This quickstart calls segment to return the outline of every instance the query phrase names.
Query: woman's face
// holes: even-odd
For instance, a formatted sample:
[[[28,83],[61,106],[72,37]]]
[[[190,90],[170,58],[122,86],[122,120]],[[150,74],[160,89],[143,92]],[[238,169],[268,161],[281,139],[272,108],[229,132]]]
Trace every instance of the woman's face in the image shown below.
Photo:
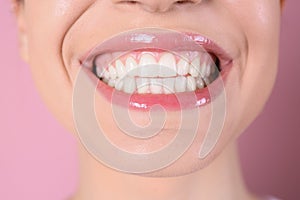
[[[187,121],[196,121],[197,126],[195,139],[189,149],[175,162],[161,170],[152,174],[157,176],[172,175],[179,175],[195,171],[209,164],[217,155],[223,151],[228,143],[232,141],[248,126],[261,110],[269,95],[274,82],[277,69],[277,60],[280,17],[280,5],[279,0],[233,0],[216,1],[212,0],[190,0],[185,1],[165,0],[138,0],[134,1],[118,0],[25,0],[18,10],[18,21],[20,30],[21,52],[24,58],[30,65],[34,79],[41,95],[49,108],[59,120],[63,124],[74,133],[77,128],[73,118],[74,110],[74,98],[73,94],[78,74],[89,52],[96,46],[116,35],[124,32],[147,27],[176,31],[178,35],[194,35],[212,42],[203,43],[203,48],[211,54],[221,72],[217,77],[224,82],[225,100],[224,104],[226,111],[220,134],[215,139],[215,143],[206,155],[199,158],[199,152],[205,140],[213,114],[212,107],[213,98],[203,106],[195,106],[200,117],[186,114]],[[122,149],[136,154],[145,153],[164,148],[185,124],[180,124],[182,115],[188,108],[166,109],[164,125],[159,134],[155,137],[142,140],[126,136],[118,126],[112,109],[115,105],[107,98],[103,97],[104,90],[115,91],[117,86],[112,87],[107,85],[104,81],[108,82],[115,76],[113,69],[108,70],[109,74],[106,78],[102,78],[99,84],[104,87],[98,87],[95,93],[95,115],[104,133],[114,144]],[[109,49],[109,41],[107,51],[100,54],[113,54],[120,51],[123,55],[118,61],[124,63],[126,72],[126,59],[132,56],[131,64],[141,62],[142,56],[147,54],[151,58],[145,58],[145,63],[155,59],[158,63],[162,57],[166,57],[166,63],[172,64],[172,58],[176,62],[175,67],[182,69],[185,65],[179,62],[185,55],[188,67],[194,59],[201,58],[201,66],[206,53],[195,51],[194,47],[187,45],[183,51],[175,50],[175,46],[181,46],[183,42],[179,39],[173,47],[164,47],[164,37],[160,38],[161,32],[154,31],[159,37],[158,44],[152,48],[140,48],[133,52],[133,48],[123,51],[126,42],[119,38],[120,50],[115,46]],[[162,88],[156,90],[151,88],[152,79],[158,79],[163,83],[168,78],[175,78],[173,84],[176,94],[196,94],[197,98],[202,98],[206,86],[201,87],[201,79],[197,76],[193,76],[189,69],[177,82],[178,71],[171,77],[161,77],[159,73],[153,78],[148,78],[150,86],[143,93],[142,89],[136,96],[140,100],[152,95],[151,103],[162,103],[168,107],[165,100],[167,96]],[[140,126],[145,126],[149,121],[148,110],[129,107],[130,119]],[[131,93],[130,81],[124,81],[121,91],[121,96],[127,86],[126,92]],[[151,36],[150,29],[146,29],[137,35]],[[87,67],[92,79],[96,78],[91,68]],[[214,83],[214,78],[210,78],[212,83],[205,83],[209,86]],[[117,70],[116,60],[111,64]],[[81,138],[85,137],[85,133],[80,132]],[[191,130],[187,129],[185,134],[189,135]],[[169,49],[169,55],[162,49]],[[161,116],[160,110],[156,112],[157,116]],[[189,79],[191,85],[185,83]],[[155,72],[145,70],[151,74]],[[140,78],[146,78],[139,74]],[[185,84],[185,88],[179,88]],[[148,65],[149,69],[154,66]]]

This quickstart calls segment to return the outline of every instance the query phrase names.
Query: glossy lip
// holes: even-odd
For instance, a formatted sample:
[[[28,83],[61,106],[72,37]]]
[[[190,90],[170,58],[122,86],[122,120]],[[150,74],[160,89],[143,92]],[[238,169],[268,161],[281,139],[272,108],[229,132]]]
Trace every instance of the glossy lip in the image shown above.
[[[100,94],[105,97],[108,101],[134,110],[147,111],[155,105],[159,104],[167,110],[171,110],[190,109],[206,105],[214,99],[210,93],[213,92],[216,96],[224,86],[217,83],[226,81],[226,78],[232,66],[232,58],[219,46],[209,39],[196,33],[176,32],[172,30],[145,28],[147,29],[139,29],[119,34],[103,42],[88,52],[80,59],[80,63],[84,68],[88,68],[88,73],[99,81],[98,82],[97,89]],[[126,53],[138,49],[162,49],[173,52],[184,51],[205,51],[213,54],[218,57],[221,71],[220,76],[207,87],[191,92],[186,92],[170,94],[128,94],[114,89],[98,79],[92,72],[92,67],[95,57],[105,53],[122,52]],[[190,98],[192,94],[195,98]],[[178,99],[179,96],[180,102]]]

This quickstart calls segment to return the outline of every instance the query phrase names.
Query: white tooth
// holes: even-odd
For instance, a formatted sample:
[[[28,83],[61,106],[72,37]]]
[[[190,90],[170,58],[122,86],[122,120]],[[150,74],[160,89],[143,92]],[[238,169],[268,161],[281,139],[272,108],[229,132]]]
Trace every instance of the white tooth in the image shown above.
[[[183,59],[180,59],[178,63],[177,64],[177,72],[178,74],[183,76],[188,74],[189,70],[189,62]]]
[[[116,80],[115,79],[111,79],[108,81],[108,85],[111,87],[115,87]]]
[[[189,74],[193,77],[198,77],[199,75],[199,74],[195,68],[191,65],[189,70]]]
[[[103,75],[104,68],[102,67],[96,67],[96,73],[98,77],[103,77],[104,73]]]
[[[197,77],[199,76],[200,64],[200,58],[198,57],[196,57],[192,62],[190,66],[190,71],[188,72],[192,75],[190,76]]]
[[[134,58],[130,57],[129,56],[126,60],[126,65],[125,63],[126,68],[126,72],[128,72],[130,76],[135,76],[139,73],[136,72],[138,71],[137,69],[138,65]]]
[[[139,66],[150,65],[157,64],[156,59],[155,61],[155,57],[148,53],[144,53],[141,57],[140,59]]]
[[[116,69],[111,65],[109,65],[109,70],[110,78],[112,79],[116,79],[117,75]]]
[[[183,76],[178,76],[180,77],[176,77],[175,82],[175,88],[176,92],[184,92],[186,89],[186,78]]]
[[[163,90],[165,94],[170,94],[175,92],[174,90],[175,78],[164,78],[163,81]]]
[[[162,80],[159,78],[153,79],[155,78],[151,79],[150,80],[150,89],[151,93],[156,94],[161,94],[162,92]]]
[[[109,80],[110,78],[110,74],[108,70],[106,68],[104,71],[104,79]]]
[[[136,80],[138,93],[141,94],[148,93],[149,91],[150,84],[150,80],[147,78],[139,78],[139,76]]]
[[[164,53],[161,57],[159,61],[160,69],[160,77],[172,77],[177,75],[176,68],[176,61],[174,56],[170,53]]]
[[[200,69],[200,73],[202,78],[206,76],[206,62],[204,62],[203,64],[202,62]]]
[[[127,93],[131,94],[135,92],[136,88],[136,80],[135,82],[134,78],[130,77],[125,77],[124,80],[124,85],[123,90],[126,94]]]
[[[187,79],[187,90],[190,91],[195,91],[196,89],[196,81],[194,77],[188,76]]]
[[[200,73],[202,78],[207,76],[207,73],[209,69],[207,69],[210,57],[208,54],[204,54],[202,58],[202,62],[203,61],[200,67]]]
[[[159,67],[155,59],[151,54],[147,53],[146,53],[142,55],[140,60],[139,65],[138,75],[142,77],[158,77],[159,73]]]
[[[189,51],[189,56],[190,60],[194,60],[195,58],[199,57],[199,52],[197,51],[191,51],[190,53]]]
[[[159,74],[160,68],[157,64],[155,65],[149,66],[145,66],[139,67],[138,72],[138,76],[142,77],[146,77],[151,78],[159,77]]]
[[[197,88],[200,88],[198,89],[204,88],[205,84],[203,80],[201,80],[203,79],[199,77],[198,79],[197,77],[196,84]]]
[[[123,88],[124,83],[122,79],[117,79],[115,85],[115,89],[119,90],[120,92]]]
[[[117,59],[119,60],[116,60],[115,64],[117,73],[117,76],[120,78],[124,76],[126,72],[125,69],[125,67],[121,60]]]

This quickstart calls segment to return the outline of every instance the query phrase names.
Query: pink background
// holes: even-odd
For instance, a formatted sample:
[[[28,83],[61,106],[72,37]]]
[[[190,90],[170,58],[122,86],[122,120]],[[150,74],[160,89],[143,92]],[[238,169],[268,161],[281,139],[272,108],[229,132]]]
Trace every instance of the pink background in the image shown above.
[[[78,176],[76,149],[74,139],[50,115],[37,94],[30,76],[27,65],[22,62],[17,54],[17,47],[15,22],[10,12],[9,0],[0,0],[0,46],[0,58],[1,62],[0,85],[1,96],[0,101],[0,115],[1,119],[0,144],[0,200],[16,200],[20,199],[29,200],[63,200],[75,190]],[[300,1],[288,1],[283,14],[283,24],[282,28],[280,64],[279,74],[274,91],[264,111],[256,121],[240,139],[240,148],[244,174],[248,185],[251,190],[260,194],[273,194],[285,200],[300,200],[300,124],[299,109],[300,99],[299,80],[300,68],[297,60],[300,61],[300,28],[299,24],[300,16]]]

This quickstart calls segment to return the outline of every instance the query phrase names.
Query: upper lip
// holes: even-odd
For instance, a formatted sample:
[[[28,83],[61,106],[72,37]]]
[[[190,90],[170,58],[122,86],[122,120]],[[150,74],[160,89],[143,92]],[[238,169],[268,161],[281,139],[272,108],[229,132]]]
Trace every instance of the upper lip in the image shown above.
[[[165,29],[147,28],[137,29],[121,33],[110,38],[104,41],[83,55],[79,60],[82,65],[86,67],[91,67],[95,57],[105,53],[122,52],[128,52],[139,49],[144,49],[149,48],[153,49],[157,48],[162,49],[169,51],[205,51],[216,56],[219,61],[220,69],[225,66],[231,63],[232,59],[227,52],[214,42],[208,38],[201,35],[197,33],[187,32],[179,32],[172,30]]]

